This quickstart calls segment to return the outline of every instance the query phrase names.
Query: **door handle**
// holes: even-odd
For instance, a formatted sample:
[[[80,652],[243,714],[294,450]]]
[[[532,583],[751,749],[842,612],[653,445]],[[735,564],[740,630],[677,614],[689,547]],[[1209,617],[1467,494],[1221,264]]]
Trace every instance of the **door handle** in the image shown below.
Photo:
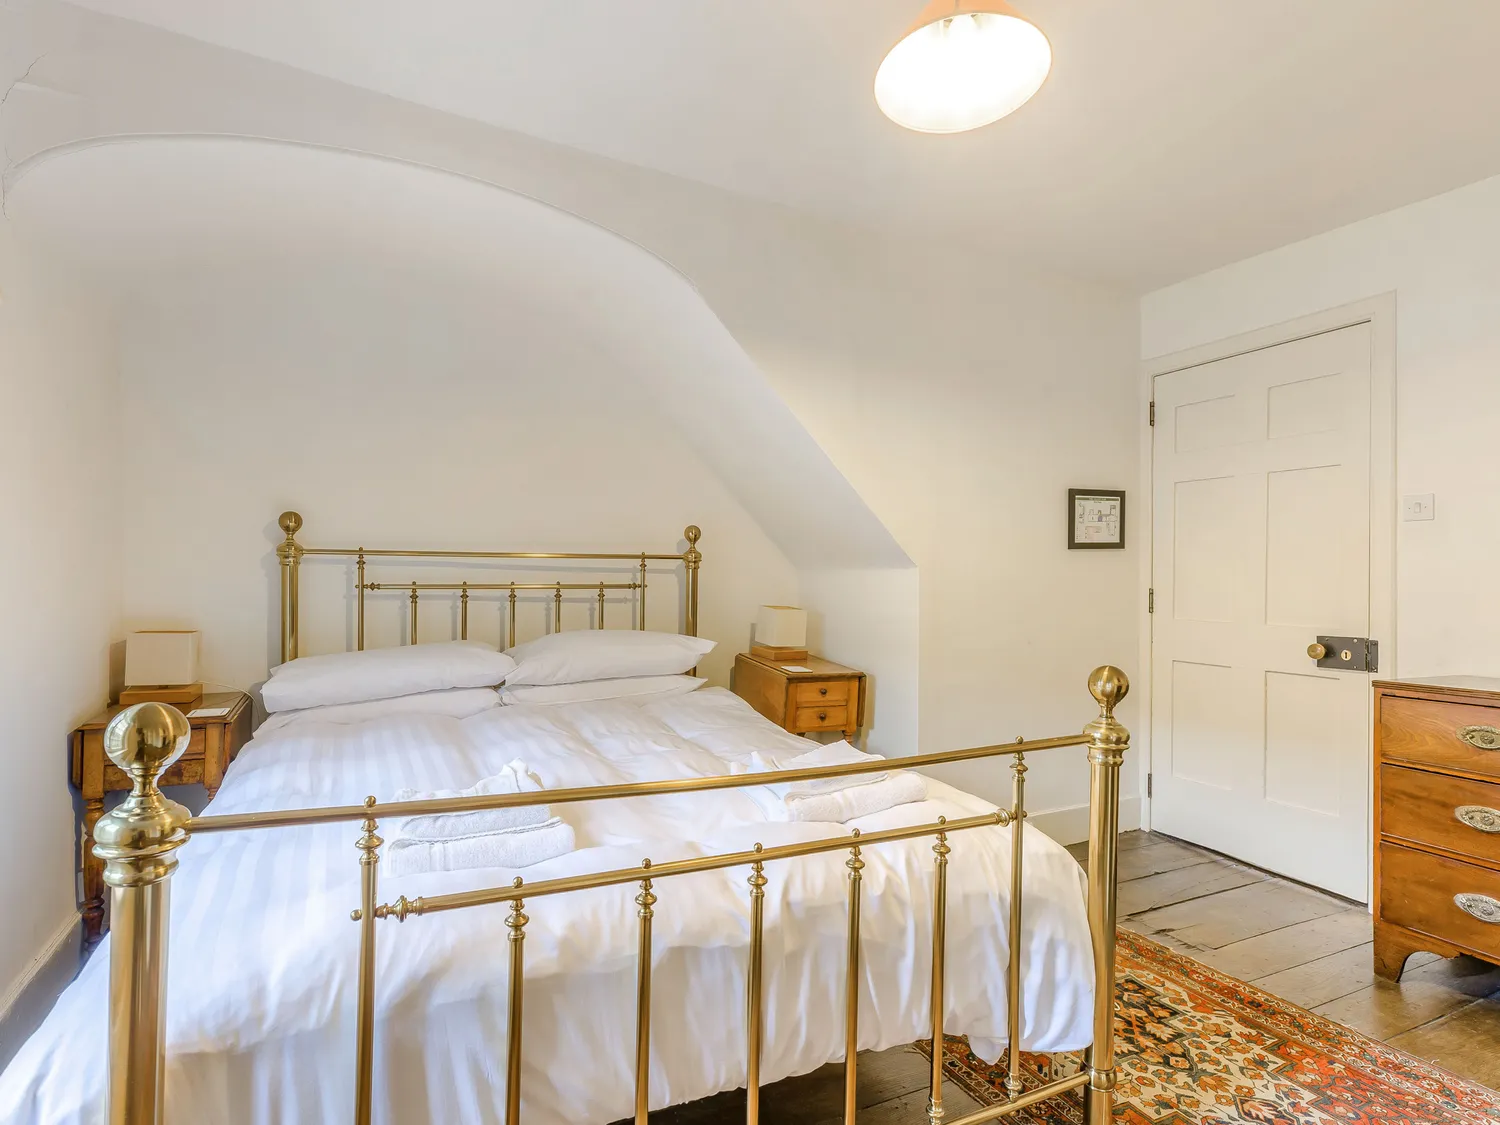
[[[1307,649],[1307,655],[1323,668],[1362,672],[1378,672],[1378,642],[1364,637],[1349,637],[1319,636]]]

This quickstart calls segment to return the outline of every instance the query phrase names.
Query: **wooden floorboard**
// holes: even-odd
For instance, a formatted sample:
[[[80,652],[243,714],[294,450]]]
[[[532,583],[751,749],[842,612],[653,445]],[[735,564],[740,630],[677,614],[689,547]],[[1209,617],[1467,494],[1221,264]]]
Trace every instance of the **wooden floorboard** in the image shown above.
[[[1273,994],[1479,1082],[1500,1088],[1500,968],[1469,958],[1445,960],[1427,952],[1413,955],[1399,984],[1377,979],[1373,972],[1370,917],[1364,907],[1235,863],[1186,843],[1144,832],[1121,834],[1121,925]],[[1172,868],[1155,868],[1153,856],[1172,857]],[[1081,861],[1086,860],[1087,846],[1069,849]],[[1125,855],[1143,856],[1127,868]],[[1234,885],[1214,888],[1219,877]],[[1189,862],[1195,852],[1203,862]]]

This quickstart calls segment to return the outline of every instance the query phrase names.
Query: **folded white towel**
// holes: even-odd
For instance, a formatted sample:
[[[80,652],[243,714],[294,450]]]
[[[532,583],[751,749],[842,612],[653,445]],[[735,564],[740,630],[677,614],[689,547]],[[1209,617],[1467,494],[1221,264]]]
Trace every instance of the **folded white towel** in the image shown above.
[[[907,771],[893,770],[744,789],[772,821],[844,822],[903,804],[926,799],[926,783],[920,775]],[[756,752],[744,763],[733,763],[732,773],[766,772],[880,760],[880,756],[860,752],[845,741],[822,746],[806,754],[790,757]]]
[[[523,868],[564,854],[574,849],[575,837],[573,828],[556,816],[541,824],[488,833],[434,840],[398,838],[387,847],[383,865],[391,876],[412,875],[437,871],[454,871],[475,868]]]
[[[836,791],[786,798],[773,805],[763,805],[770,819],[777,820],[844,823],[900,805],[925,800],[927,795],[925,782],[921,775],[908,771],[893,771],[882,780],[864,785],[857,785]]]
[[[395,840],[443,840],[542,825],[548,821],[551,814],[545,803],[530,806],[411,817],[398,823]],[[393,800],[400,801],[436,799],[539,791],[542,787],[539,780],[530,773],[525,763],[519,759],[511,762],[504,769],[466,789],[420,792],[409,789],[399,791]]]

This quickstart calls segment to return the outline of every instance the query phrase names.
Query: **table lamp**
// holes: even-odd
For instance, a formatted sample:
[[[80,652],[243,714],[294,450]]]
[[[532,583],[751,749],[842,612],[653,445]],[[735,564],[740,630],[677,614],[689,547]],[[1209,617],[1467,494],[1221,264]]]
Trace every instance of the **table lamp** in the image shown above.
[[[806,646],[807,612],[799,607],[776,605],[762,605],[758,611],[751,650],[752,655],[776,662],[806,660],[809,654]]]
[[[144,702],[158,702],[176,705],[196,705],[202,697],[204,685],[198,680],[199,632],[195,630],[144,630],[131,633],[126,639],[125,686],[118,701],[123,706]]]

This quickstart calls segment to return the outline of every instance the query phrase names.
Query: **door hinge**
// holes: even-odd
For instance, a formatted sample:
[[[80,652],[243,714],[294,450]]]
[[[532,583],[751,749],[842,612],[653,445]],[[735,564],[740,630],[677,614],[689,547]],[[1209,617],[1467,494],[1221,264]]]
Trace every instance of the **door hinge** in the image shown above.
[[[1156,424],[1156,403],[1152,400],[1149,406],[1149,425],[1153,428]]]
[[[1154,588],[1148,589],[1148,613],[1154,614]]]
[[[1148,772],[1146,780],[1146,796],[1149,798],[1153,796],[1153,774]]]

